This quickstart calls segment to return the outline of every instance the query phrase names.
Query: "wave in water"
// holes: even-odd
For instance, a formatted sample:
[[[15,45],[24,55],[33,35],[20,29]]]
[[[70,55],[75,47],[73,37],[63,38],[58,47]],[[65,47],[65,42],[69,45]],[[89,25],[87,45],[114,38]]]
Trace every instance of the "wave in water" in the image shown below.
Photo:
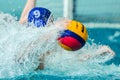
[[[112,54],[109,55],[109,53],[115,53],[113,52],[106,52],[106,49],[108,49],[108,46],[95,44],[91,39],[89,39],[85,46],[81,49],[77,51],[72,52],[68,51],[65,50],[60,47],[57,42],[57,37],[59,36],[58,32],[64,29],[61,24],[54,25],[54,24],[51,25],[47,27],[41,28],[35,28],[35,27],[31,25],[29,28],[27,24],[22,25],[18,23],[15,18],[8,14],[0,13],[1,18],[0,19],[0,78],[9,78],[18,76],[23,75],[25,75],[29,73],[33,73],[35,72],[34,69],[36,69],[39,64],[39,57],[45,53],[49,51],[50,54],[49,55],[45,57],[45,63],[44,61],[45,67],[46,68],[42,71],[38,71],[37,74],[45,75],[68,76],[82,76],[87,75],[93,77],[91,76],[95,76],[112,75],[118,77],[120,74],[120,68],[114,65],[114,64],[109,65],[103,64],[107,61],[113,58]],[[104,52],[105,50],[105,53],[101,55],[96,55],[95,57],[95,54],[100,54]]]

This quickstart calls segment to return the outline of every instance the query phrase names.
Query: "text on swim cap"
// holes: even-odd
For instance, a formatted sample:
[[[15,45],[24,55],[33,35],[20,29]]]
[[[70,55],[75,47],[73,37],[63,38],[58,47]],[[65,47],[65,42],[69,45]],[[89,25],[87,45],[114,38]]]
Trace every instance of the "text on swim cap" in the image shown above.
[[[40,13],[39,10],[35,10],[34,12],[35,18],[39,18],[40,17]]]

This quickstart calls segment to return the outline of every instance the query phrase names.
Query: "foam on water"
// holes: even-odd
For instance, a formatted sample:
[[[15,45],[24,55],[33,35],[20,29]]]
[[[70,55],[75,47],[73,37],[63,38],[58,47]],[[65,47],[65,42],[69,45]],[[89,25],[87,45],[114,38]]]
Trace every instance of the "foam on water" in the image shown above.
[[[109,36],[109,40],[113,42],[117,42],[116,38],[117,39],[120,35],[120,32],[118,31],[117,30],[114,34],[114,35]]]
[[[61,76],[79,76],[88,75],[92,77],[93,76],[113,75],[117,77],[119,77],[120,73],[120,68],[116,66],[113,64],[109,65],[105,65],[104,63],[114,57],[113,56],[108,54],[109,53],[105,53],[105,55],[93,56],[92,55],[101,53],[102,52],[107,49],[104,46],[105,45],[98,45],[94,43],[91,39],[89,39],[85,46],[81,49],[77,51],[72,52],[68,51],[65,50],[60,47],[57,42],[57,37],[59,36],[58,32],[64,29],[61,24],[57,24],[57,25],[52,24],[51,26],[42,28],[35,28],[35,27],[31,25],[29,28],[27,24],[23,25],[19,24],[18,21],[15,20],[17,19],[8,14],[0,13],[1,18],[0,19],[0,78],[9,78],[17,76],[23,75],[34,72],[34,68],[35,70],[39,64],[39,56],[49,51],[50,53],[49,55],[45,57],[45,70],[41,71],[38,71],[38,74],[52,75]],[[88,54],[92,56],[92,58],[86,58],[90,56],[83,56],[87,54]],[[98,49],[102,47],[104,47],[105,48],[100,49]]]

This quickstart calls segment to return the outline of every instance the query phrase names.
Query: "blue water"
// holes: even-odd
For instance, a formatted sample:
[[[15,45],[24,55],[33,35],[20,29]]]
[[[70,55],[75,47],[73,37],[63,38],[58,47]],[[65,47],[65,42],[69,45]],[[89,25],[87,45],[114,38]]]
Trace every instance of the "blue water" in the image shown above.
[[[119,0],[89,0],[91,1],[83,0],[75,0],[74,15],[74,19],[84,22],[101,22],[103,23],[107,22],[112,23],[120,23],[120,10],[119,12],[120,4],[119,6],[120,2]]]
[[[120,44],[119,46],[120,33],[119,24],[114,24],[114,26],[117,29],[111,28],[107,28],[109,26],[113,25],[113,24],[93,23],[96,28],[92,28],[90,24],[86,23],[84,24],[88,27],[87,28],[89,34],[89,38],[86,44],[83,48],[79,50],[74,52],[70,52],[63,49],[56,43],[56,39],[57,35],[56,31],[57,31],[61,30],[61,26],[57,27],[53,27],[56,25],[53,25],[50,27],[38,29],[31,26],[32,27],[25,28],[27,27],[26,23],[25,25],[21,25],[15,20],[17,19],[8,14],[2,13],[0,13],[1,18],[0,21],[0,30],[1,28],[0,35],[1,39],[0,40],[0,68],[0,79],[5,80],[33,80],[46,79],[51,80],[56,79],[54,80],[71,79],[76,79],[89,80],[93,79],[98,80],[120,79],[120,75],[119,60],[120,59],[119,50]],[[104,58],[103,60],[98,58],[89,61],[89,60],[85,62],[81,62],[75,58],[74,59],[75,55],[80,54],[87,54],[85,53],[91,54],[95,54],[99,46],[105,46],[103,45],[108,45],[111,49],[115,51],[116,55],[116,56],[111,59],[109,59],[109,57]],[[46,58],[45,64],[46,66],[44,70],[40,71],[41,70],[35,71],[34,70],[38,64],[37,56],[47,51],[52,51],[52,54]],[[19,64],[15,62],[18,55],[19,53],[21,56],[22,52],[24,54],[23,59],[23,63],[25,64]],[[45,36],[49,36],[49,41],[48,39],[47,41]],[[104,26],[106,25],[106,28],[102,28],[100,28]]]
[[[84,0],[80,0],[82,4],[81,3],[81,7],[76,6],[77,8],[75,13],[76,15],[75,19],[83,22],[84,24],[87,28],[89,36],[89,38],[86,44],[81,50],[74,52],[68,52],[59,47],[55,40],[57,36],[55,31],[58,30],[56,31],[62,30],[57,28],[52,25],[52,27],[43,29],[37,29],[33,27],[27,28],[26,29],[27,25],[23,25],[19,24],[17,20],[18,20],[21,12],[25,3],[25,1],[23,0],[22,2],[18,0],[14,1],[7,1],[6,5],[2,5],[6,2],[1,0],[0,3],[1,4],[0,11],[0,42],[0,80],[66,80],[70,79],[77,80],[119,80],[120,78],[120,50],[119,52],[120,44],[120,33],[119,14],[120,10],[116,10],[119,8],[119,3],[120,1],[116,0],[112,1],[113,0],[110,0],[108,7],[112,7],[112,9],[109,9],[109,13],[111,13],[111,14],[106,17],[107,7],[105,7],[105,4],[107,4],[107,1],[97,1],[92,0],[87,2]],[[103,46],[105,45],[109,46],[113,51],[114,51],[116,55],[111,59],[106,60],[105,62],[100,59],[101,60],[98,59],[81,63],[74,58],[74,54],[78,54],[85,53],[94,54],[96,50],[97,50],[99,46]],[[55,3],[53,3],[52,2],[49,6],[47,1],[43,1],[41,4],[38,0],[39,6],[39,4],[46,7],[51,9],[55,16],[55,18],[60,17],[60,19],[63,14],[62,13],[63,4],[56,0],[53,0]],[[45,64],[46,66],[44,70],[40,71],[41,70],[35,71],[34,70],[38,63],[38,60],[36,59],[36,55],[39,55],[43,53],[48,50],[54,50],[55,48],[56,50],[53,54],[48,57]],[[25,52],[25,61],[23,65],[18,65],[20,64],[15,63],[15,55],[20,54]],[[94,1],[96,3],[101,3],[98,5],[104,4],[105,8],[101,7],[97,7],[93,9],[93,6],[89,5],[94,5]],[[45,41],[45,37],[48,33],[52,36],[49,41]],[[97,17],[100,15],[96,11],[98,8],[100,13],[106,13],[101,16],[103,17]],[[54,7],[55,4],[56,3],[60,3],[55,5],[57,5],[57,7],[62,7],[58,11],[56,7]],[[78,17],[79,12],[82,16]],[[86,9],[80,8],[84,6],[87,8],[83,7]],[[113,6],[109,6],[113,3],[114,3]],[[30,49],[28,46],[33,43],[33,45],[30,45]],[[32,53],[36,53],[33,56]],[[108,17],[111,15],[112,14],[112,17]],[[26,57],[29,55],[30,58]],[[79,0],[75,0],[79,2],[80,4]],[[14,7],[17,5],[19,7]],[[91,7],[92,7],[92,11],[91,12]],[[1,12],[5,12],[6,13],[1,13]],[[17,19],[14,17],[17,16]],[[117,17],[116,19],[116,15],[117,13]],[[52,7],[48,7],[51,6],[52,4]],[[20,4],[15,4],[18,3]],[[5,14],[8,13],[10,14]],[[95,17],[94,19],[92,18]]]
[[[89,35],[93,40],[94,38],[94,42],[98,44],[105,44],[110,46],[116,53],[116,55],[114,59],[109,62],[106,63],[113,63],[117,65],[119,65],[120,63],[120,53],[119,49],[120,45],[119,41],[120,39],[120,29],[115,29],[111,28],[113,29],[109,28],[98,28],[94,29],[88,29],[89,33]],[[96,37],[97,36],[99,37]]]
[[[5,0],[0,0],[0,6],[1,4],[0,9],[0,11],[7,13],[9,13],[14,16],[17,16],[19,18],[22,11],[26,2],[26,0],[15,0],[17,1],[11,0],[12,1],[8,0],[4,1]],[[44,7],[47,8],[52,11],[52,12],[54,16],[54,18],[61,17],[63,16],[63,9],[62,11],[63,6],[62,2],[58,0],[53,0],[53,2],[50,1],[52,0],[43,1],[45,0],[41,1],[37,0],[36,5],[40,7]]]

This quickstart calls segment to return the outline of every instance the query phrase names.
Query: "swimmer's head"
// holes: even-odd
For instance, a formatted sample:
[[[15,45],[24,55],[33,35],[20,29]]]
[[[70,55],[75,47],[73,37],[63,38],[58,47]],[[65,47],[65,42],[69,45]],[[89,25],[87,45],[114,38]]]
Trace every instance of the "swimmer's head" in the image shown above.
[[[36,7],[34,8],[29,12],[28,17],[28,23],[32,23],[35,25],[33,26],[40,27],[42,26],[43,27],[48,24],[52,22],[53,22],[53,17],[51,13],[52,12],[48,10],[48,9],[40,7]]]

